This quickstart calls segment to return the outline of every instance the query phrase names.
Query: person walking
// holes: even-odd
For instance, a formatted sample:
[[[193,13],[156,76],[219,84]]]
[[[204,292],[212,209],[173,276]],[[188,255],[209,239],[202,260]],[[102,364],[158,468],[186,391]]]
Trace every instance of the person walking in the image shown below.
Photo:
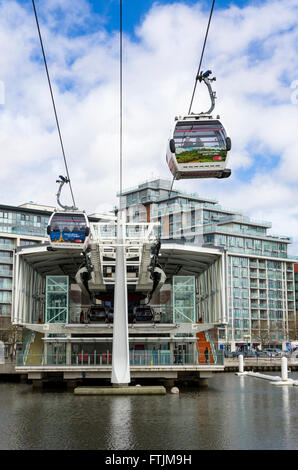
[[[174,364],[177,364],[178,360],[178,350],[176,346],[174,349]]]
[[[209,350],[207,346],[206,347],[206,348],[204,352],[206,363],[206,364],[209,363]]]

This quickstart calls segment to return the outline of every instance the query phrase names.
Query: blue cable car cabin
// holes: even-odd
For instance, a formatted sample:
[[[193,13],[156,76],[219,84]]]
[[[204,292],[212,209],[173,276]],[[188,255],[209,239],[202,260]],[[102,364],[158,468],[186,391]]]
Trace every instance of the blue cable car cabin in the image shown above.
[[[50,243],[53,248],[67,248],[84,250],[88,246],[90,232],[89,223],[86,213],[75,211],[67,211],[63,212],[57,211],[52,214],[47,229]]]

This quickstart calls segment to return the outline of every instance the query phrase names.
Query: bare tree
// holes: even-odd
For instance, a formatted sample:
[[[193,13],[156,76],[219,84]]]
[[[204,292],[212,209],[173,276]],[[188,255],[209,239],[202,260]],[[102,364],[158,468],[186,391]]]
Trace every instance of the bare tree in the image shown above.
[[[281,342],[281,340],[276,339],[276,334],[279,332],[284,332],[283,326],[283,322],[281,321],[277,321],[275,325],[270,325],[270,327],[265,329],[259,329],[258,331],[254,331],[253,337],[253,341],[255,342],[259,342],[262,349],[269,344],[276,344]]]
[[[11,324],[10,324],[3,334],[3,341],[6,343],[9,348],[9,356],[12,361],[16,356],[17,344],[18,343],[22,341],[22,332],[21,328],[15,325]]]

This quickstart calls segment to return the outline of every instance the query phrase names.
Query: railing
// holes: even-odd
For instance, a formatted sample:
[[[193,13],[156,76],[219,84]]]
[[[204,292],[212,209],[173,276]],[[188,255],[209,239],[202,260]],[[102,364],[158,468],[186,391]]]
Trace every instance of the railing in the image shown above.
[[[220,358],[220,351],[216,351],[214,344],[210,337],[210,335],[207,330],[205,333],[206,340],[210,343],[213,359],[214,364],[217,364],[218,358],[218,353]]]
[[[13,264],[13,258],[11,257],[0,257],[0,262],[2,263],[9,264]]]
[[[125,223],[125,237],[130,240],[141,241],[147,239],[154,239],[156,235],[157,228],[159,225],[159,223],[135,222],[130,223]],[[95,240],[102,241],[110,241],[108,242],[116,241],[117,237],[117,225],[116,220],[115,222],[105,223],[101,222],[93,225],[93,235]]]
[[[55,366],[59,367],[66,366],[80,367],[85,366],[112,366],[112,352],[108,350],[100,353],[96,352],[92,353],[84,352],[83,350],[79,353],[73,353],[69,356],[64,352],[57,352],[53,354],[29,354],[24,363],[25,355],[22,351],[17,351],[16,362],[16,366]],[[187,353],[185,351],[155,350],[142,350],[138,351],[130,351],[130,366],[171,366],[198,365],[200,357],[199,351]],[[213,365],[224,365],[224,360],[223,351],[216,351],[213,349],[212,351],[214,359]],[[203,354],[204,359],[203,364],[207,361]]]
[[[222,218],[221,221],[235,221],[239,222],[243,224],[248,223],[252,223],[256,225],[262,225],[266,227],[271,228],[272,227],[272,223],[268,221],[260,220],[249,217],[236,214],[232,214],[228,216]]]
[[[12,271],[0,270],[0,275],[3,276],[8,277],[12,277]]]
[[[9,245],[5,244],[1,244],[0,242],[0,249],[3,250],[11,251],[14,250],[15,246],[14,244]]]
[[[27,336],[25,337],[25,341],[24,346],[25,346],[25,350],[22,357],[23,364],[25,364],[27,359],[28,353],[32,342],[34,341],[35,337],[35,332],[29,332]],[[21,352],[17,351],[17,356],[19,352],[20,353]]]
[[[283,356],[288,358],[288,365],[298,365],[298,358],[292,357],[291,353],[287,353],[282,356],[272,357],[274,356],[268,356],[260,354],[259,356],[252,356],[248,355],[248,356],[243,353],[244,360],[244,364],[250,366],[254,365],[257,366],[278,366],[281,364],[281,360]],[[239,364],[239,355],[238,357],[225,357],[224,361],[225,365]],[[228,353],[228,356],[231,354],[232,353]]]

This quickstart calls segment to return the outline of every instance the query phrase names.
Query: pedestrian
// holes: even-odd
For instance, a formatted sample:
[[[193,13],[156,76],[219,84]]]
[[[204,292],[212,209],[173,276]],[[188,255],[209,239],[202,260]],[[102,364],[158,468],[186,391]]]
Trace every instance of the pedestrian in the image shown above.
[[[178,351],[178,364],[182,364],[183,362],[183,353],[182,348],[183,347],[179,346]]]
[[[206,347],[206,348],[204,352],[205,357],[206,361],[206,363],[209,363],[209,350],[207,346]]]
[[[178,352],[177,347],[175,347],[174,352],[174,364],[177,364],[178,360],[177,361],[178,357]]]
[[[80,323],[84,323],[84,314],[83,309],[80,314]]]

